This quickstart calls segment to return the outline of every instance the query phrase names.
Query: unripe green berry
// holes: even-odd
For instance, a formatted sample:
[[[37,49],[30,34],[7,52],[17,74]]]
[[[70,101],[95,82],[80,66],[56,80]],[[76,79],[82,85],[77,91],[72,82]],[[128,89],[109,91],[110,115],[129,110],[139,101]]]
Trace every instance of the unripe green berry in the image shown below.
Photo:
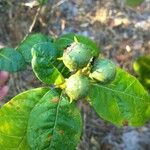
[[[66,67],[70,69],[71,71],[81,69],[81,68],[86,67],[92,57],[92,51],[89,47],[84,44],[76,42],[73,43],[73,44],[64,51],[63,57],[63,61]]]
[[[76,100],[81,99],[87,96],[90,86],[90,82],[89,78],[83,75],[73,74],[75,75],[73,75],[66,80],[66,90],[65,88],[66,93],[70,98],[72,100]]]
[[[116,67],[114,63],[110,60],[106,59],[99,59],[97,60],[96,60],[94,64],[91,72],[92,72],[90,75],[90,77],[96,80],[101,82],[102,83],[109,83],[114,80],[116,73]]]

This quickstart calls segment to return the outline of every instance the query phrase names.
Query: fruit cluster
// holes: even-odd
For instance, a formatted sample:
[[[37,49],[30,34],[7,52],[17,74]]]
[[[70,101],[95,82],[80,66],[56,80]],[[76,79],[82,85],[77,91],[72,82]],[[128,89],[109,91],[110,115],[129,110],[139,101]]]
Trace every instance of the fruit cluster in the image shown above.
[[[90,90],[90,86],[91,82],[97,82],[100,84],[107,84],[114,80],[116,72],[116,68],[115,64],[111,61],[107,59],[103,59],[103,58],[94,56],[92,49],[88,45],[75,41],[69,47],[64,50],[63,56],[62,58],[63,62],[68,69],[72,72],[72,74],[67,80],[66,78],[65,89],[66,94],[70,97],[71,100],[76,100],[81,99],[86,97],[89,90]]]

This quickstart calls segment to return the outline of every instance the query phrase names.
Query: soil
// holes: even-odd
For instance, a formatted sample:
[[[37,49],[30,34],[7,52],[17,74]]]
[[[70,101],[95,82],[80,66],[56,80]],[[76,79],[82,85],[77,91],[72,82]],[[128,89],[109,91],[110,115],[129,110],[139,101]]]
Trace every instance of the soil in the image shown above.
[[[73,32],[88,36],[96,41],[103,55],[112,60],[119,66],[136,76],[133,70],[132,63],[138,56],[150,54],[150,0],[146,0],[139,6],[135,8],[131,8],[126,6],[123,0],[61,0],[49,0],[49,3],[43,7],[33,29],[33,32],[39,32],[56,37],[64,33]],[[77,150],[150,150],[150,123],[148,123],[144,126],[139,128],[123,127],[125,128],[118,128],[109,123],[102,120],[86,102],[83,101],[79,103],[79,107],[81,110],[84,123],[82,138]],[[38,6],[31,7],[34,1],[21,0],[23,1],[15,0],[10,1],[8,0],[0,0],[0,45],[11,47],[16,47],[28,32],[38,8]],[[21,72],[10,75],[9,85],[10,89],[8,94],[3,101],[4,103],[20,92],[36,87],[41,86],[41,83],[37,80],[32,71],[29,65],[26,71]]]

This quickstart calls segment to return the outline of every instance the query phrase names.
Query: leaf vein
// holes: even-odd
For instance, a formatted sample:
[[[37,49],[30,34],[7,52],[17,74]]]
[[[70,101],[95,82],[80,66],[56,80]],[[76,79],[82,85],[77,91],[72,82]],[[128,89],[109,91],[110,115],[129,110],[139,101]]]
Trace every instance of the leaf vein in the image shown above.
[[[111,91],[117,93],[118,92],[130,97],[131,97],[143,100],[143,95],[142,97],[138,97],[134,95],[125,93],[126,92],[114,90],[105,86],[94,84],[95,85],[100,87],[103,88],[108,89],[106,90]]]
[[[55,132],[55,129],[57,125],[58,116],[60,103],[61,100],[60,99],[57,105],[55,118],[54,125],[52,133],[52,138]],[[51,145],[52,141],[51,139],[49,146],[50,150],[51,149]],[[60,97],[61,99],[61,96]]]
[[[12,62],[9,58],[4,55],[0,54],[0,56],[4,57],[6,59],[11,62]]]
[[[128,87],[127,85],[127,87],[124,91],[124,92],[128,90],[127,89],[133,85],[136,81],[136,79],[134,79],[133,82],[132,81]]]
[[[5,134],[1,132],[0,131],[0,135],[9,137],[16,138],[22,138],[22,137],[11,135]]]

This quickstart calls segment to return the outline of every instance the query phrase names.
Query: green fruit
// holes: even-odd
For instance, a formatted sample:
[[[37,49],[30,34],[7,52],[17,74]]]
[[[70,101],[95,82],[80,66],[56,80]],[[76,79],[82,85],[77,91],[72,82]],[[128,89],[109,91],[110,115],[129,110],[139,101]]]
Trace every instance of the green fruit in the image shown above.
[[[116,73],[116,68],[115,64],[111,61],[107,59],[98,59],[94,64],[92,69],[92,73],[90,75],[91,78],[96,79],[96,80],[101,82],[104,83],[109,83],[114,80]]]
[[[73,43],[73,44],[64,51],[63,57],[63,61],[66,67],[70,69],[71,71],[73,70],[77,70],[87,66],[87,65],[92,57],[92,51],[89,47],[84,44],[76,42]]]
[[[66,90],[65,88],[66,93],[70,98],[72,100],[76,100],[81,99],[87,96],[90,86],[90,82],[89,78],[83,75],[73,74],[75,75],[73,75],[66,80]]]
[[[54,43],[56,44],[57,49],[62,50],[60,51],[64,51],[64,49],[65,49],[69,46],[74,42],[74,38],[76,38],[79,43],[82,43],[89,46],[92,51],[92,55],[95,57],[98,57],[100,52],[100,50],[98,46],[97,48],[97,44],[92,40],[88,37],[81,35],[73,33],[66,33],[68,34],[64,34],[57,38]]]

